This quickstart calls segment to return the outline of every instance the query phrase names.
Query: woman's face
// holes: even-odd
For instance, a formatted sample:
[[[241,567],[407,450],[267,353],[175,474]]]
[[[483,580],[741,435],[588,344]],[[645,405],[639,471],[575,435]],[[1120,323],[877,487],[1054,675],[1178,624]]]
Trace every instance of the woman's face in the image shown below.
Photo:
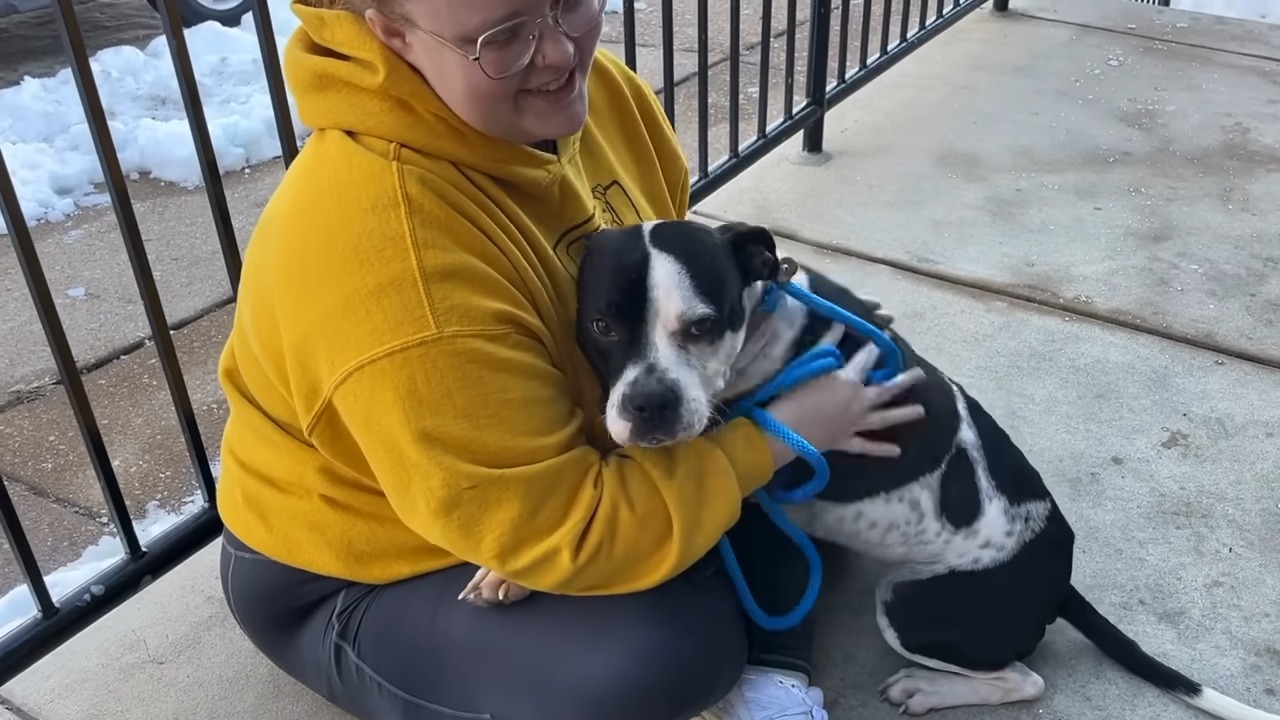
[[[365,14],[369,25],[385,44],[419,70],[442,100],[467,124],[486,134],[524,145],[567,137],[581,130],[587,115],[587,79],[601,34],[604,0],[399,0],[398,18],[390,18],[375,10]]]

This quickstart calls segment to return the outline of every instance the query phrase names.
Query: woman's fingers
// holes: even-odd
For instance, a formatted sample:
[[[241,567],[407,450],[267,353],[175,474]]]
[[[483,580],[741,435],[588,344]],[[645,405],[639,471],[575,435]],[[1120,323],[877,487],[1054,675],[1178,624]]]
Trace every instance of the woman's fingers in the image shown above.
[[[464,600],[474,593],[489,576],[491,571],[481,567],[464,588],[458,597],[459,600]]]
[[[478,605],[511,604],[527,597],[532,593],[527,588],[507,580],[487,569],[481,567],[460,594],[458,598]]]
[[[916,404],[896,407],[868,413],[862,421],[856,427],[857,431],[881,430],[891,427],[915,421],[925,417],[925,411],[922,405]]]
[[[867,403],[871,406],[881,405],[899,395],[925,378],[924,372],[919,366],[908,370],[881,384],[867,387]]]
[[[902,453],[898,445],[891,443],[871,440],[858,436],[854,436],[844,445],[843,450],[855,454],[888,458],[896,458]]]
[[[874,365],[879,356],[879,349],[872,343],[865,343],[838,372],[841,379],[863,384],[867,374]]]
[[[922,368],[916,367],[900,373],[884,383],[867,387],[867,403],[873,406],[884,402],[900,394],[907,389],[915,385],[925,378]],[[867,376],[879,358],[880,352],[874,343],[868,342],[862,346],[838,372],[839,376],[846,381],[865,385]]]
[[[503,584],[499,593],[500,599],[503,603],[510,604],[527,598],[532,592],[521,585],[508,581]]]

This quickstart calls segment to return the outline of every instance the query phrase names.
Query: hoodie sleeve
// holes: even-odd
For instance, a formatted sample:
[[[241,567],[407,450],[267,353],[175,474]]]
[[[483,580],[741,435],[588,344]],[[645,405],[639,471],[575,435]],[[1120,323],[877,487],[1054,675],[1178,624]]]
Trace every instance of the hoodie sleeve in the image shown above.
[[[578,595],[623,593],[650,588],[680,573],[708,551],[739,516],[742,500],[772,476],[772,457],[763,432],[747,420],[736,420],[705,436],[666,448],[624,449],[605,455],[585,443],[584,414],[570,399],[570,386],[538,342],[512,330],[469,330],[433,334],[380,354],[344,375],[311,425],[316,446],[339,463],[375,478],[399,517],[425,539],[461,558],[535,590]]]

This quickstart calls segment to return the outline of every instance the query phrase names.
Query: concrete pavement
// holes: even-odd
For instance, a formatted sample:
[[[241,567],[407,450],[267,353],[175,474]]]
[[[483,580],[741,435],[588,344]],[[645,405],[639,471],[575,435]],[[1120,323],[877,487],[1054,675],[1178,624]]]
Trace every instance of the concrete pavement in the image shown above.
[[[782,248],[885,300],[917,348],[976,392],[1038,464],[1078,531],[1077,583],[1099,607],[1153,653],[1231,696],[1280,713],[1280,534],[1280,426],[1274,418],[1280,370],[1238,356],[1280,344],[1269,309],[1280,295],[1258,266],[1275,257],[1264,233],[1280,178],[1264,166],[1245,173],[1249,148],[1265,153],[1276,126],[1263,92],[1277,28],[1108,0],[1016,1],[1020,13],[1007,18],[978,12],[832,113],[828,121],[829,164],[791,165],[794,142],[699,207],[697,212],[764,223],[805,240]],[[342,719],[257,658],[225,612],[216,583],[216,548],[209,548],[0,691],[0,697],[38,720],[144,717]],[[1194,720],[1198,716],[1117,669],[1068,628],[1055,627],[1031,664],[1047,678],[1048,696],[1033,705],[946,712],[959,720],[1041,717],[1053,720]],[[876,685],[902,665],[874,632],[869,592],[877,569],[834,556],[823,606],[819,674],[835,720],[897,717],[874,697]],[[217,285],[218,261],[207,222],[201,193],[157,196],[147,212],[174,244],[166,254],[184,259],[181,241],[203,243],[189,270]],[[225,314],[191,325],[188,375],[205,379]],[[1120,156],[1113,171],[1090,159],[1107,115],[1158,105],[1158,118],[1122,116],[1109,143]],[[1175,275],[1183,289],[1163,296],[1143,265],[1168,273],[1166,257],[1202,267],[1207,277]],[[269,166],[231,184],[248,209],[272,184]],[[1120,239],[1174,221],[1164,254]],[[1241,211],[1208,190],[1234,173]],[[1204,174],[1170,168],[1199,141]],[[1229,119],[1260,146],[1229,144],[1221,127]],[[1116,190],[1118,182],[1160,190],[1151,203]],[[1212,262],[1198,259],[1200,237],[1215,240]],[[1162,323],[1185,334],[1187,343],[1159,336]],[[212,438],[221,421],[212,410],[201,420]],[[1024,258],[1041,277],[1013,276]],[[154,402],[145,412],[168,419],[173,414]],[[1138,104],[1139,91],[1172,98]],[[108,215],[100,232],[104,244],[115,226]],[[154,447],[132,457],[158,462]],[[199,296],[174,283],[173,297]],[[1103,301],[1072,303],[1075,292]],[[150,350],[130,356],[145,366]],[[1211,301],[1221,313],[1209,324]]]

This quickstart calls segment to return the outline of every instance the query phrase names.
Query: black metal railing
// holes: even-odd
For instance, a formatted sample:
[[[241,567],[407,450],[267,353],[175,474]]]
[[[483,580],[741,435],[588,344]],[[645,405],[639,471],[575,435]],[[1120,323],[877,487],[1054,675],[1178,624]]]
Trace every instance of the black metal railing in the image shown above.
[[[712,58],[709,0],[679,0],[696,5],[696,71],[691,78],[677,78],[675,0],[660,0],[661,103],[683,138],[688,138],[680,98],[689,81],[696,83],[690,160],[694,170],[693,199],[695,205],[767,154],[802,132],[802,151],[813,155],[823,151],[824,113],[988,0],[804,0],[762,0],[759,36],[745,42],[742,0],[729,0],[727,27],[727,57]],[[35,615],[0,639],[0,685],[9,680],[214,539],[220,531],[214,476],[196,417],[134,207],[90,65],[72,0],[56,0],[55,17],[79,95],[175,414],[203,501],[197,510],[149,542],[141,543],[81,376],[102,359],[76,360],[2,153],[0,157],[0,210],[85,448],[123,550],[119,561],[64,597],[53,597],[8,488],[0,482],[0,522],[35,605]],[[175,0],[157,2],[197,155],[228,284],[226,304],[235,300],[241,268],[241,254]],[[256,0],[253,16],[285,166],[299,152],[266,0]],[[621,16],[624,59],[635,70],[639,61],[638,19],[635,0],[624,0]],[[727,66],[725,103],[716,108],[711,101],[711,84],[722,66]],[[758,79],[754,91],[744,86],[744,65],[752,55]],[[723,137],[712,135],[712,114],[727,114]],[[771,70],[779,43],[783,58],[781,79]],[[992,0],[994,10],[1007,10],[1009,0]],[[785,7],[780,24],[775,16],[775,2]],[[754,128],[743,129],[745,117],[754,114]],[[714,159],[712,142],[725,144]]]
[[[737,177],[741,172],[797,135],[802,134],[801,152],[815,156],[822,152],[825,113],[829,107],[839,103],[986,2],[982,0],[806,0],[808,18],[799,18],[798,0],[763,0],[761,28],[755,48],[741,48],[739,1],[731,0],[727,95],[727,148],[714,160],[709,149],[710,74],[707,70],[708,41],[707,1],[698,3],[698,92],[692,200],[695,205]],[[755,50],[760,75],[755,90],[755,129],[746,143],[740,141],[740,114],[751,105],[743,102],[740,79],[744,53]],[[679,131],[671,69],[675,64],[670,22],[673,0],[662,0],[664,43],[663,103]],[[780,34],[783,43],[782,108],[776,118],[769,113],[772,73],[768,70]],[[786,3],[783,32],[773,33],[773,2]],[[804,71],[803,96],[798,102],[795,96],[798,70]],[[1008,0],[992,0],[993,11],[1008,11]],[[803,57],[796,58],[802,30],[805,36]],[[624,0],[624,14],[632,13],[633,0]]]

